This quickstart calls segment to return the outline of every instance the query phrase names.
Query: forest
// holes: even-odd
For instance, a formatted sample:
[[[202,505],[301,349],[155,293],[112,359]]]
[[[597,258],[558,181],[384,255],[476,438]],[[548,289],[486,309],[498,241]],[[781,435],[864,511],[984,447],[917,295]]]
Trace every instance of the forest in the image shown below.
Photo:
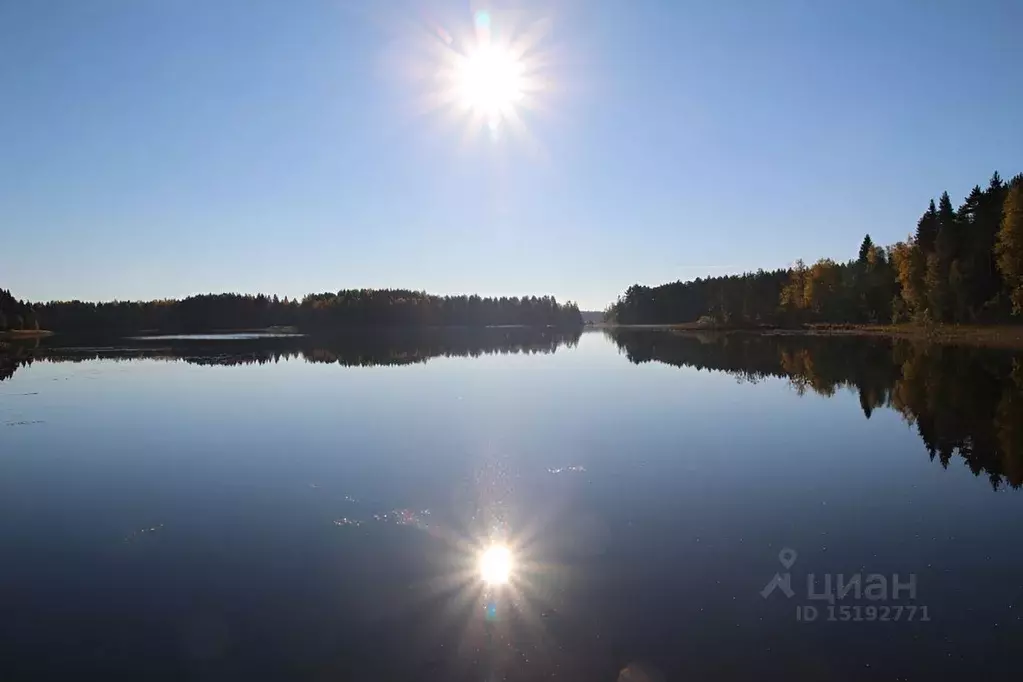
[[[947,469],[958,456],[974,475],[986,477],[994,489],[1023,487],[1023,368],[1018,355],[1008,352],[897,340],[799,335],[722,334],[713,332],[655,332],[619,328],[608,333],[633,364],[655,361],[674,366],[727,372],[743,382],[757,383],[771,377],[787,379],[800,395],[809,392],[829,397],[841,390],[851,390],[858,394],[860,407],[868,420],[877,409],[886,408],[898,412],[907,423],[914,426],[930,457]]]
[[[908,239],[889,246],[876,246],[868,233],[862,240],[856,258],[841,263],[825,257],[810,266],[799,260],[791,268],[675,282],[655,287],[632,285],[605,312],[605,321],[618,324],[663,324],[698,323],[727,326],[786,326],[817,322],[834,323],[948,323],[991,324],[1008,322],[1023,313],[1023,173],[1005,183],[996,171],[984,190],[977,184],[957,209],[946,191],[926,208]]]
[[[519,325],[541,327],[580,327],[582,320],[578,306],[572,302],[562,304],[550,296],[535,296],[486,298],[478,296],[437,296],[418,291],[354,289],[308,295],[300,300],[265,295],[215,294],[193,296],[180,300],[160,300],[144,302],[119,301],[96,303],[75,300],[32,304],[15,299],[8,291],[0,290],[0,331],[41,329],[64,333],[193,332],[219,330],[262,329],[277,326],[313,331],[366,327],[475,326]]]
[[[0,289],[0,332],[11,330],[36,330],[40,328],[34,307],[30,304],[16,299],[8,290]]]

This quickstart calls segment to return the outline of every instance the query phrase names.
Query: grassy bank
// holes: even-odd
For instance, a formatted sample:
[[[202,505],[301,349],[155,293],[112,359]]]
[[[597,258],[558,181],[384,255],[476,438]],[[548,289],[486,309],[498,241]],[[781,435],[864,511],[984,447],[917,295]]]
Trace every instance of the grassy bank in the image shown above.
[[[45,330],[11,330],[0,332],[0,340],[8,340],[31,339],[41,338],[52,335],[53,332]]]
[[[937,343],[1016,349],[1023,350],[1023,326],[1000,325],[994,326],[964,325],[924,325],[910,324],[888,325],[856,324],[814,324],[789,328],[781,327],[739,328],[723,326],[711,327],[694,323],[684,323],[671,325],[621,325],[599,324],[592,327],[606,329],[665,330],[684,332],[713,332],[733,334],[841,336],[890,337]]]
[[[996,325],[990,326],[968,325],[921,325],[911,324],[889,325],[828,325],[823,324],[809,326],[803,333],[826,335],[886,336],[938,343],[969,345],[1004,348],[1023,349],[1023,326]]]

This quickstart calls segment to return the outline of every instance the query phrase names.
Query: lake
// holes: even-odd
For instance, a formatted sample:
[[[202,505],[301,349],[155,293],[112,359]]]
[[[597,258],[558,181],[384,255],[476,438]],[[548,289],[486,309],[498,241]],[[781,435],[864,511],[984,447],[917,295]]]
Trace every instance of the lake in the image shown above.
[[[1023,637],[1023,430],[1023,360],[1013,353],[845,338],[720,336],[640,332],[575,334],[505,328],[341,337],[123,339],[7,348],[0,362],[0,678],[139,680],[905,680],[1018,679],[1018,645]],[[481,581],[479,555],[492,544],[507,547],[513,560],[506,585]]]

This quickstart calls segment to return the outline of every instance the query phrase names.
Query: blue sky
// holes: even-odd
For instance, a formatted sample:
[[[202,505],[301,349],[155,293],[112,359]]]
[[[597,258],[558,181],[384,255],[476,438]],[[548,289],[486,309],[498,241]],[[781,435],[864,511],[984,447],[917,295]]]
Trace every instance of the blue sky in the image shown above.
[[[852,258],[865,231],[881,244],[904,238],[929,200],[947,188],[956,203],[997,168],[1005,177],[1023,170],[1022,3],[1005,1],[564,1],[527,2],[179,0],[0,0],[0,285],[27,299],[150,299],[213,291],[273,292],[291,296],[350,287],[407,287],[441,293],[551,294],[600,310],[632,282],[651,284],[731,271],[784,266],[799,258]],[[438,25],[456,37],[470,30],[474,10],[490,10],[494,34],[507,35],[535,24],[548,29],[532,52],[549,87],[522,116],[529,137],[505,127],[471,136],[464,119],[448,108],[424,113],[420,105],[433,87],[414,76],[437,69],[423,46]]]

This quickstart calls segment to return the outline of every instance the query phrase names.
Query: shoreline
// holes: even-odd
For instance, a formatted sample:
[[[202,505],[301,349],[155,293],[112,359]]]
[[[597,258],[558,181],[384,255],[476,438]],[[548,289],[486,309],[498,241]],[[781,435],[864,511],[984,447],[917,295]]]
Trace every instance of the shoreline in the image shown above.
[[[579,331],[654,331],[693,334],[749,335],[768,336],[854,336],[880,338],[897,338],[917,342],[1023,350],[1023,325],[934,325],[928,326],[910,323],[893,325],[842,323],[816,323],[795,327],[750,327],[708,326],[695,323],[657,324],[617,324],[601,322],[584,325]],[[0,333],[0,341],[36,340],[53,336],[54,332],[47,330],[11,330]],[[281,333],[280,327],[260,330],[218,330],[207,334],[253,333]],[[431,331],[453,329],[450,327],[428,327]],[[518,328],[515,324],[498,328]],[[420,332],[425,328],[412,328]]]
[[[46,330],[7,330],[9,331],[0,332],[0,341],[5,340],[37,339],[47,337],[53,335],[53,332]]]
[[[934,325],[928,326],[908,323],[895,325],[836,323],[824,323],[810,324],[799,327],[709,327],[693,323],[621,325],[606,323],[588,325],[590,329],[608,330],[665,331],[680,333],[740,334],[766,336],[855,336],[879,338],[896,338],[919,342],[947,345],[967,345],[981,347],[1023,350],[1023,325],[994,325],[990,326],[974,325]]]

